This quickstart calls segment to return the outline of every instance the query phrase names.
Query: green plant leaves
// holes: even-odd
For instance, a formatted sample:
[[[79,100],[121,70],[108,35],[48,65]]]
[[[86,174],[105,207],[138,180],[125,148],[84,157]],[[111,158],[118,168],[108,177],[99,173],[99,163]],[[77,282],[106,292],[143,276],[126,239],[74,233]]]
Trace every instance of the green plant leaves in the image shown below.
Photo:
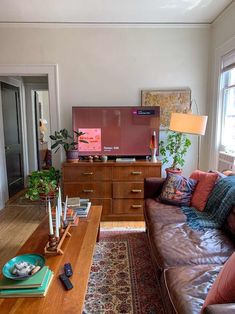
[[[61,129],[60,131],[56,131],[55,130],[54,135],[50,135],[50,139],[54,141],[54,142],[51,147],[53,149],[57,148],[55,152],[55,153],[58,151],[59,147],[63,147],[66,153],[67,152],[71,150],[76,150],[78,142],[89,143],[85,140],[79,140],[78,138],[86,133],[82,132],[73,131],[74,135],[77,139],[77,141],[75,141],[73,136],[70,135],[67,129]]]
[[[55,169],[56,168],[52,167],[51,168],[47,170],[37,171],[33,171],[29,177],[28,178],[28,182],[27,186],[28,188],[26,192],[25,197],[30,199],[33,200],[39,200],[41,194],[45,194],[46,195],[51,192],[55,193],[57,190],[58,185],[60,177],[60,171]]]
[[[185,158],[184,158],[191,144],[191,142],[187,136],[185,134],[177,132],[168,131],[168,132],[167,136],[165,140],[160,141],[159,146],[159,151],[163,158],[162,160],[163,164],[168,163],[171,159],[172,161],[171,168],[177,168],[177,166],[179,166],[183,167],[185,163]]]

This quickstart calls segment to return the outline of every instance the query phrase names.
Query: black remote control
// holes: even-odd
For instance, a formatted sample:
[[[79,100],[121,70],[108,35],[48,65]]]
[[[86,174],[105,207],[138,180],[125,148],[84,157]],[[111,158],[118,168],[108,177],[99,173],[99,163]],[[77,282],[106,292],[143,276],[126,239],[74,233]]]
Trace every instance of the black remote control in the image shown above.
[[[73,286],[69,278],[64,274],[60,274],[59,277],[60,280],[63,284],[66,290],[69,290],[73,288]]]
[[[70,263],[66,263],[65,265],[64,263],[64,270],[65,274],[67,277],[71,277],[73,274],[73,272],[72,267]]]

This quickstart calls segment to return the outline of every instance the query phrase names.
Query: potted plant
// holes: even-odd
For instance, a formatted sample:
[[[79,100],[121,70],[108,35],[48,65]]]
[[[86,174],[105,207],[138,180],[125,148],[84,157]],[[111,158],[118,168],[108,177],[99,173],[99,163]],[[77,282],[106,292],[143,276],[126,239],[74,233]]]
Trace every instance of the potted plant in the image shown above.
[[[27,189],[25,196],[27,198],[31,200],[43,200],[47,198],[54,198],[56,194],[58,187],[60,176],[60,171],[55,169],[56,168],[52,167],[50,169],[38,171],[33,171],[30,176],[29,174],[28,180]]]
[[[185,158],[184,158],[191,144],[191,142],[186,135],[187,134],[177,132],[169,131],[168,132],[167,136],[165,140],[160,141],[160,153],[163,157],[162,162],[164,164],[169,163],[167,162],[171,161],[171,164],[169,168],[166,168],[166,172],[177,173],[181,173],[182,169],[178,167],[183,167],[185,163]]]
[[[52,146],[51,145],[51,149],[56,149],[55,154],[59,149],[62,146],[66,154],[66,158],[68,162],[74,162],[78,161],[78,153],[77,146],[78,142],[89,143],[85,140],[81,139],[78,138],[86,133],[82,132],[73,131],[73,136],[69,134],[68,130],[66,129],[62,129],[59,131],[55,131],[54,135],[50,135],[50,137],[54,142]]]

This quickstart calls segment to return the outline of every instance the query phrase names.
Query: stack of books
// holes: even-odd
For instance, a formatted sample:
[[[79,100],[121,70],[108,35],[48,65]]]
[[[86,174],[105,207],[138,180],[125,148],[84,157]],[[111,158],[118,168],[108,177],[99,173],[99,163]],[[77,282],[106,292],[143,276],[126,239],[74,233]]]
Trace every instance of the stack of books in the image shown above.
[[[80,198],[78,197],[71,197],[67,199],[69,200],[68,201],[67,206],[72,208],[75,207],[80,206]]]
[[[12,280],[4,277],[0,282],[0,298],[31,297],[43,297],[45,296],[52,281],[53,276],[53,272],[47,267],[49,266],[44,266],[38,273],[31,277],[25,280]]]
[[[66,221],[72,226],[77,226],[79,221],[79,218],[76,212],[73,208],[69,207],[67,208],[66,217]],[[52,212],[52,216],[53,224],[55,225],[56,214],[55,213],[55,209],[53,209]]]
[[[80,203],[79,206],[74,206],[73,209],[76,213],[78,216],[79,217],[86,217],[88,216],[91,205],[91,201],[90,203],[89,199],[80,199]]]

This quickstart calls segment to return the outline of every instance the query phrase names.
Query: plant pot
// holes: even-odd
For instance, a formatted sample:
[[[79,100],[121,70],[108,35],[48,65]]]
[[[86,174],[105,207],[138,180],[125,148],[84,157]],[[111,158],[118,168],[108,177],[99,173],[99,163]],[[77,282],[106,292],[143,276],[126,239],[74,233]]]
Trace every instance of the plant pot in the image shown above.
[[[182,169],[176,168],[177,169],[171,168],[166,168],[165,170],[167,175],[168,173],[181,175],[182,173]]]
[[[71,150],[66,152],[66,156],[67,162],[73,163],[78,162],[79,159],[78,150]]]
[[[56,196],[56,192],[54,191],[49,192],[48,194],[42,193],[39,194],[40,199],[41,201],[50,200],[48,199],[53,200]]]

